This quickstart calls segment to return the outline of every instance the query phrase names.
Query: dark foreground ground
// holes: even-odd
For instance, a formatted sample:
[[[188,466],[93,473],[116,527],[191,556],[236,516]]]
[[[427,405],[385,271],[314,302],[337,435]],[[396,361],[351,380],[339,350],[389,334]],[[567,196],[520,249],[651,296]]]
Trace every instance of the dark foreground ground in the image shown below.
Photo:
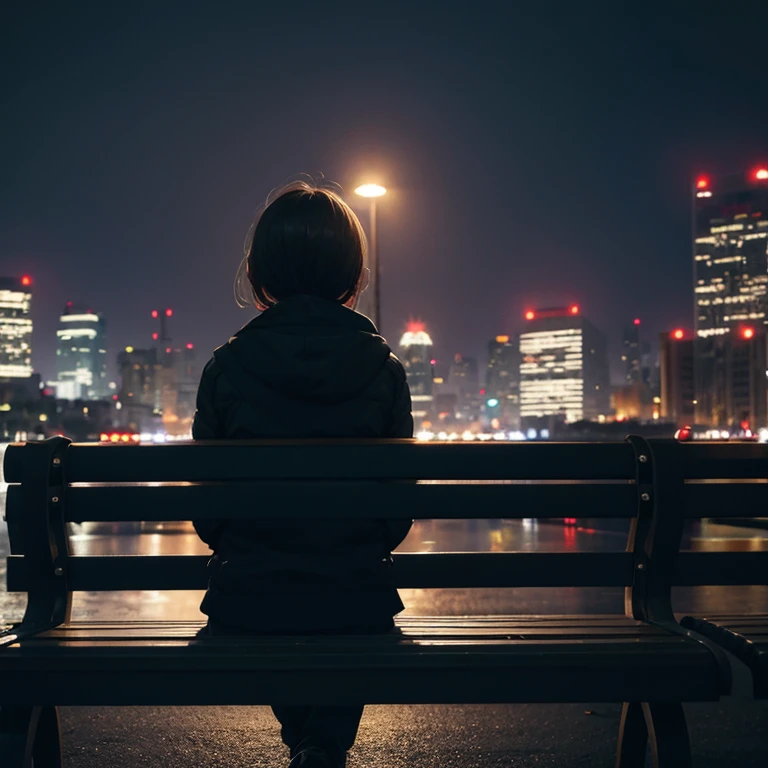
[[[366,709],[356,745],[350,755],[348,768],[436,768],[446,766],[457,768],[611,768],[619,719],[619,705],[592,705],[375,706]],[[224,707],[213,709],[182,707],[107,709],[73,708],[62,710],[65,768],[191,768],[205,765],[214,768],[277,768],[288,764],[287,752],[280,742],[277,727],[268,707]],[[691,705],[687,709],[696,768],[764,768],[768,763],[768,701],[759,705],[732,699],[717,705]]]

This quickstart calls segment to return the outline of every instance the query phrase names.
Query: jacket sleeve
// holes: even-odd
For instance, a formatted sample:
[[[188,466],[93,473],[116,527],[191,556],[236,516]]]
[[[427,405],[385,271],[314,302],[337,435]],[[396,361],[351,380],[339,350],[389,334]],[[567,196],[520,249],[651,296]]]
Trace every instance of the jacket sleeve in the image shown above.
[[[224,435],[222,426],[214,406],[215,387],[218,374],[215,362],[212,358],[204,368],[197,395],[196,408],[192,429],[193,440],[206,440],[221,439]],[[223,521],[203,520],[196,520],[192,522],[198,535],[212,550],[216,549],[223,525]]]
[[[395,373],[395,393],[391,437],[398,438],[412,438],[414,425],[411,410],[411,397],[405,371],[399,359],[392,355],[390,361]],[[390,519],[382,521],[385,528],[387,543],[391,552],[405,539],[413,523],[413,519]]]

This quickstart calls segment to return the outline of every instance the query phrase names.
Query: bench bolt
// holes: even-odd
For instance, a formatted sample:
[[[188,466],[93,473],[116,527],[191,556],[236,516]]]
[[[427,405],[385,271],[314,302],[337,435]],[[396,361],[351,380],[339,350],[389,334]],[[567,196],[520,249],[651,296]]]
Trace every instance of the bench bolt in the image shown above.
[[[54,459],[53,457],[53,465],[57,466],[61,464],[61,460],[59,457],[55,457]]]
[[[641,500],[645,502],[648,502],[650,499],[650,495],[647,493],[642,493],[641,496]]]
[[[644,564],[642,563],[638,563],[637,566],[637,570],[644,570]]]
[[[638,459],[640,463],[646,463],[648,459],[648,458],[646,455],[642,454],[640,455],[639,455]]]
[[[56,567],[54,570],[54,575],[58,577],[59,577],[63,576],[64,572],[63,568],[61,567]]]
[[[52,503],[58,503],[59,501],[59,497],[57,496],[53,496],[51,499]]]

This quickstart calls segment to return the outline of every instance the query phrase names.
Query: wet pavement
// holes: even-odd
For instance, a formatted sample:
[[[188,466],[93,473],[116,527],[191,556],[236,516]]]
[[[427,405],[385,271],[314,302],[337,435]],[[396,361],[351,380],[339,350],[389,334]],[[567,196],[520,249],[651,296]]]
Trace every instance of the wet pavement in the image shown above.
[[[368,707],[349,766],[612,766],[619,707],[588,703],[584,705],[444,706]],[[62,712],[66,766],[94,768],[118,766],[280,766],[288,763],[270,712],[264,707],[181,708],[66,708]],[[627,538],[624,521],[580,520],[574,526],[533,520],[417,521],[399,551],[599,551],[623,549]],[[610,613],[623,610],[623,590],[602,588],[401,590],[407,614]],[[768,704],[745,701],[745,689],[740,683],[735,696],[717,704],[687,706],[696,766],[762,766],[768,764]],[[144,524],[85,524],[72,526],[71,541],[73,554],[208,554],[208,550],[188,523]],[[77,593],[74,600],[73,619],[202,619],[198,609],[202,592]],[[707,587],[675,590],[674,607],[680,613],[768,612],[768,587]],[[699,522],[686,531],[685,549],[768,550],[768,530]],[[6,528],[0,525],[0,624],[21,619],[25,597],[5,593],[5,557],[9,552]]]

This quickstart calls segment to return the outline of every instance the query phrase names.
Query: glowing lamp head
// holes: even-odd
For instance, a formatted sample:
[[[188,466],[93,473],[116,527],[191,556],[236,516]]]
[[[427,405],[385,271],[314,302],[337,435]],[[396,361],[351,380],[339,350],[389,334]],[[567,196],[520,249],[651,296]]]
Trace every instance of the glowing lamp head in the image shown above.
[[[751,327],[746,327],[741,330],[741,337],[746,340],[749,340],[755,337],[755,329]]]
[[[759,167],[754,173],[754,179],[761,181],[768,180],[768,167]]]
[[[21,284],[26,287],[30,286],[32,282],[32,278],[28,275],[24,275],[21,279]]]
[[[355,194],[363,197],[374,198],[383,196],[387,190],[382,186],[375,184],[364,184],[359,186],[354,190]]]
[[[165,312],[166,317],[170,317],[174,314],[173,313],[172,309],[166,309]]]
[[[530,321],[531,320],[535,319],[535,312],[531,310],[529,310],[525,312],[525,319]]]
[[[151,315],[151,316],[153,319],[157,319],[159,314],[157,310],[152,310]]]
[[[677,329],[673,331],[671,335],[673,339],[677,340],[681,340],[684,338],[685,334],[683,330],[681,329]]]
[[[639,326],[641,323],[640,319],[639,318],[635,318],[634,320],[634,324],[635,326]]]
[[[186,349],[191,350],[195,347],[194,346],[192,343],[187,343],[186,345]]]
[[[156,341],[159,337],[159,335],[157,332],[153,332],[152,335],[152,339]]]
[[[710,183],[708,177],[704,176],[700,176],[696,182],[696,188],[699,190],[704,190],[708,188]]]
[[[580,309],[578,305],[572,305],[570,308],[570,314],[574,315],[578,315],[580,311]]]

